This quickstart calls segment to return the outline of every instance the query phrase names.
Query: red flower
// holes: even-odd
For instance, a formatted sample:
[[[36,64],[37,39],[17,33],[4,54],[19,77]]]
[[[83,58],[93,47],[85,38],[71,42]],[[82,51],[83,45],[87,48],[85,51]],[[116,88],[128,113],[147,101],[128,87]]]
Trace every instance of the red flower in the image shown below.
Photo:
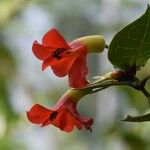
[[[78,91],[74,90],[70,90],[64,94],[56,104],[55,106],[48,109],[38,104],[36,104],[32,107],[30,111],[27,112],[27,116],[30,122],[37,124],[42,124],[42,127],[47,125],[51,124],[59,128],[64,131],[71,132],[75,125],[80,131],[83,127],[86,128],[88,130],[92,131],[91,126],[93,123],[93,119],[84,117],[82,117],[76,109],[77,103],[80,98],[85,95],[85,93]]]
[[[85,87],[87,84],[86,76],[88,72],[87,66],[86,65],[87,49],[85,45],[80,43],[81,44],[75,43],[67,43],[60,33],[54,28],[52,29],[46,33],[42,39],[42,44],[40,44],[36,41],[34,41],[32,48],[34,55],[39,59],[43,61],[42,68],[42,70],[46,69],[49,65],[51,67],[55,75],[57,75],[59,77],[63,77],[67,75],[68,75],[69,79],[69,84],[71,87],[78,88]]]

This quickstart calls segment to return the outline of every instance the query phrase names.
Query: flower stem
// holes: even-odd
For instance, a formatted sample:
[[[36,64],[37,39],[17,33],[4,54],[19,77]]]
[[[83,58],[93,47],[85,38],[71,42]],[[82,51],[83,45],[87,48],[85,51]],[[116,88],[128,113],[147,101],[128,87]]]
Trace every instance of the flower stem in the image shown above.
[[[145,87],[145,85],[148,79],[150,79],[150,76],[147,77],[141,81],[141,86]]]
[[[144,79],[141,82],[138,78],[134,77],[133,80],[116,80],[108,78],[102,78],[95,82],[89,84],[87,87],[79,89],[73,89],[72,87],[72,90],[77,90],[82,91],[80,92],[84,95],[86,95],[98,92],[107,88],[111,86],[129,86],[133,88],[142,92],[146,97],[148,101],[150,107],[150,93],[148,93],[148,92],[145,88],[146,81],[150,78],[150,77],[148,77]]]
[[[146,97],[148,101],[149,107],[150,105],[150,95],[146,89],[144,88],[141,89],[142,92]]]
[[[113,81],[112,80],[104,82],[103,82],[99,84],[95,83],[97,84],[92,84],[89,86],[83,89],[90,89],[101,88],[99,87],[103,88],[102,87],[106,88],[112,86],[122,85],[126,85],[130,86],[134,88],[135,86],[133,83],[129,82],[114,80]]]
[[[108,49],[110,47],[106,44],[105,43],[105,48]]]

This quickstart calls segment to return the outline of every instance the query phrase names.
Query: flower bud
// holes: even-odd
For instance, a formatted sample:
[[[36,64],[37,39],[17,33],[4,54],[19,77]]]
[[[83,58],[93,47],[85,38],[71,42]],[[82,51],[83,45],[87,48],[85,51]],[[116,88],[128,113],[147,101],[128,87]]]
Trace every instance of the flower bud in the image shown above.
[[[123,79],[121,78],[125,77],[126,74],[122,71],[120,70],[116,70],[118,71],[113,71],[111,74],[111,78],[116,80]]]
[[[70,43],[78,42],[77,43],[85,45],[87,48],[88,53],[99,53],[103,51],[105,47],[105,41],[103,36],[99,35],[89,35],[91,36],[87,36],[81,37],[77,39]]]

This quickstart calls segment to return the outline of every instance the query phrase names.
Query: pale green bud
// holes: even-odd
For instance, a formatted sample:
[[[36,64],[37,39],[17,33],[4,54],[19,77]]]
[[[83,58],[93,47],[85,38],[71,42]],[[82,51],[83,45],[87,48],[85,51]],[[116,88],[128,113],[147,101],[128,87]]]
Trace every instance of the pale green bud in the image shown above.
[[[99,35],[89,35],[91,36],[86,36],[78,38],[72,42],[78,42],[85,45],[87,47],[88,53],[99,53],[103,51],[106,45],[105,46],[105,41],[103,36]]]

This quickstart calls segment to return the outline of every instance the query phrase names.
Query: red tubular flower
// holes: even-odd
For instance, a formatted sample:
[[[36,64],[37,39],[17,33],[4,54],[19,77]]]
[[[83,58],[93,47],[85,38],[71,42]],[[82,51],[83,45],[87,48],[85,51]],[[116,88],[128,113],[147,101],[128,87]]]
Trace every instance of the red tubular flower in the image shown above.
[[[88,70],[86,65],[87,49],[85,45],[80,43],[81,44],[73,43],[67,43],[60,33],[54,28],[52,29],[46,33],[42,39],[42,44],[40,44],[36,41],[34,41],[32,48],[32,50],[35,56],[39,59],[43,61],[42,68],[42,70],[44,70],[49,66],[51,67],[55,75],[57,75],[59,77],[63,77],[67,75],[69,76],[69,85],[72,87],[77,88],[81,88],[86,86],[88,82],[87,83],[86,77]]]
[[[30,122],[37,124],[42,124],[42,127],[46,126],[50,124],[51,124],[59,128],[64,131],[69,132],[71,132],[75,125],[80,131],[83,127],[86,128],[88,130],[92,131],[91,126],[93,124],[93,120],[92,118],[82,117],[76,109],[77,103],[81,97],[82,97],[87,94],[86,93],[82,91],[76,90],[69,90],[64,94],[56,104],[55,106],[48,109],[38,104],[36,104],[32,107],[30,111],[27,112],[27,116]]]

